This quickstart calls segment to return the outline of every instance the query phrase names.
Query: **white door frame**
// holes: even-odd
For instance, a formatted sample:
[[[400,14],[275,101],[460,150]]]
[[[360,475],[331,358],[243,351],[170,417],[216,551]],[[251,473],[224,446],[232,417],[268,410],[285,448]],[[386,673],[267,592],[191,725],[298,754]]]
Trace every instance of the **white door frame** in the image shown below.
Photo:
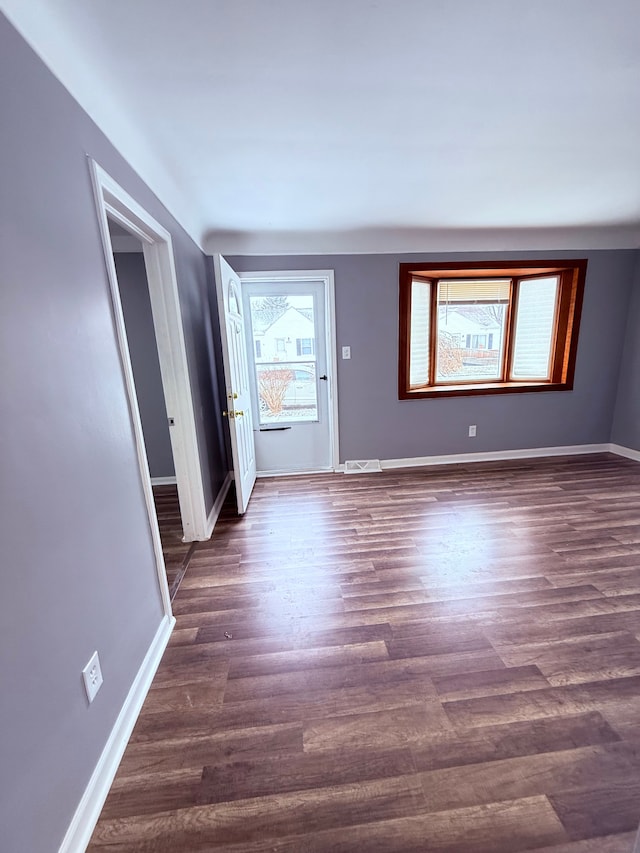
[[[170,432],[185,541],[207,539],[207,519],[187,361],[171,235],[114,180],[93,159],[89,158],[100,230],[103,244],[116,330],[126,388],[132,419],[140,473],[148,512],[161,591],[166,613],[171,613],[168,586],[153,497],[152,487],[121,302],[107,215],[136,236],[142,243],[168,418],[173,420]]]
[[[293,280],[304,282],[311,281],[315,282],[320,281],[324,283],[326,324],[326,354],[327,362],[329,405],[329,423],[331,462],[334,471],[338,469],[340,464],[339,453],[337,359],[335,293],[334,270],[286,270],[284,271],[251,271],[238,273],[242,282],[276,282],[280,281],[287,282]]]

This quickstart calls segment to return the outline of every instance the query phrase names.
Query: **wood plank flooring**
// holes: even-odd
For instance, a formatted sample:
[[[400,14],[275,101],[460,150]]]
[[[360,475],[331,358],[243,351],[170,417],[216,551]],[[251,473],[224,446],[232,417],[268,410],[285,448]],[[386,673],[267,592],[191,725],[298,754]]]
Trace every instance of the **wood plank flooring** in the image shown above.
[[[194,543],[183,542],[183,529],[178,498],[177,485],[165,485],[163,486],[153,486],[153,494],[170,594],[171,599],[173,599],[188,567],[189,561],[194,549]]]
[[[610,454],[405,470],[362,475],[326,475],[259,480],[245,518],[237,519],[227,504],[211,542],[198,544],[174,602],[177,625],[88,848],[92,852],[261,851],[320,853],[435,851],[454,853],[631,853],[640,815],[640,465]]]

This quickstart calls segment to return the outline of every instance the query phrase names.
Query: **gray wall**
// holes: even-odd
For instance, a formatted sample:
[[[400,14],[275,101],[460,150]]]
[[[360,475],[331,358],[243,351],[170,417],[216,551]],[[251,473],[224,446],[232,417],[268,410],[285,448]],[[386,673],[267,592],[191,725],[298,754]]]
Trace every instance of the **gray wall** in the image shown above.
[[[208,506],[212,504],[226,473],[224,436],[216,431],[218,380],[209,360],[216,344],[209,318],[216,313],[208,292],[208,260],[2,16],[0,19],[0,275],[0,383],[2,406],[0,433],[0,515],[2,550],[2,594],[0,598],[0,806],[1,848],[12,853],[50,853],[57,850],[162,617],[153,552],[112,316],[107,279],[87,160],[90,154],[173,235]],[[95,649],[100,651],[105,683],[90,708],[83,693],[81,670]]]
[[[574,387],[574,391],[400,401],[397,392],[398,338],[398,263],[404,261],[496,259],[496,254],[357,255],[280,257],[233,257],[228,260],[237,271],[330,268],[335,270],[338,352],[343,345],[351,346],[351,361],[338,360],[338,369],[341,460],[371,458],[386,459],[609,442],[627,310],[637,253],[633,251],[597,251],[573,253],[504,253],[499,258],[588,257],[588,269]],[[477,424],[477,438],[468,438],[468,425]]]
[[[637,260],[632,298],[629,309],[624,349],[623,353],[611,441],[625,447],[640,451],[640,250],[637,254]]]
[[[143,253],[129,252],[119,253],[115,252],[114,256],[136,390],[147,455],[151,477],[170,477],[175,475],[175,470],[169,430],[149,292]]]

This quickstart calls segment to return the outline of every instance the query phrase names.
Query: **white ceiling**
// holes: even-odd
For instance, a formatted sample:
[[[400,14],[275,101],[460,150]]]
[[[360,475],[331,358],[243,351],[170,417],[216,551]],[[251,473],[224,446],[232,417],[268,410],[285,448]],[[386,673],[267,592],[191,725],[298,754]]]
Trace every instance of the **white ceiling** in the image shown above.
[[[5,13],[195,239],[209,251],[236,252],[374,251],[535,248],[575,248],[640,245],[640,0],[85,0],[2,0]]]

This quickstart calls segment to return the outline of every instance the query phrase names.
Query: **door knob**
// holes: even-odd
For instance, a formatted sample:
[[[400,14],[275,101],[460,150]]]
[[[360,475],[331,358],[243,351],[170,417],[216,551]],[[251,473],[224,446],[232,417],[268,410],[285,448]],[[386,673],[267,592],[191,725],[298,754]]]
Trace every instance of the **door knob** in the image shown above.
[[[236,417],[235,416],[235,413],[232,411],[226,411],[226,410],[222,412],[223,417],[232,418]]]
[[[244,411],[240,410],[239,411],[235,411],[235,417],[240,417],[244,416]]]
[[[325,374],[321,376],[318,378],[321,380],[327,381],[328,379],[327,375]]]

